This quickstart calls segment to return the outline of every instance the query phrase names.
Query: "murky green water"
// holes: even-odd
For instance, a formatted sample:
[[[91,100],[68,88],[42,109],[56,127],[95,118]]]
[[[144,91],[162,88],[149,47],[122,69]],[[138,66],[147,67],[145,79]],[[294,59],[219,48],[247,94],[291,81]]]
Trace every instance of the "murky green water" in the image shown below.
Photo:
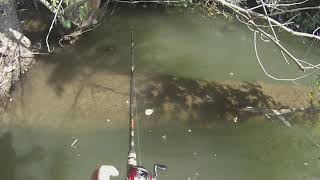
[[[8,109],[7,122],[1,127],[9,132],[0,139],[0,180],[88,180],[94,168],[101,164],[112,164],[120,170],[121,176],[113,179],[124,179],[127,151],[127,118],[128,80],[127,76],[129,53],[128,45],[129,39],[128,28],[133,25],[135,30],[138,88],[143,88],[145,76],[164,74],[209,80],[256,80],[270,82],[261,71],[255,59],[252,42],[253,36],[247,29],[236,22],[229,22],[221,18],[208,19],[197,13],[175,14],[157,9],[134,9],[117,7],[112,16],[107,17],[105,23],[73,46],[56,50],[56,54],[46,57],[37,63],[26,79],[23,88],[19,90]],[[287,127],[277,120],[266,120],[262,117],[245,119],[238,123],[234,123],[228,119],[219,121],[209,115],[203,119],[183,118],[157,113],[157,108],[152,116],[146,117],[143,112],[146,107],[141,103],[139,107],[141,151],[143,164],[151,170],[152,164],[156,162],[169,165],[168,171],[160,175],[158,179],[210,179],[229,180],[233,179],[246,180],[266,179],[279,180],[313,180],[320,179],[320,127],[317,122],[292,124],[292,128]],[[287,67],[273,47],[264,47],[260,54],[265,58],[265,62],[277,74],[281,71],[283,76],[298,75],[295,68]],[[307,48],[302,44],[290,45],[296,54],[303,54]],[[313,49],[307,58],[316,59],[320,55]],[[139,96],[138,102],[149,102],[144,96]],[[77,139],[75,147],[70,146]],[[230,72],[234,72],[234,76],[229,76]]]

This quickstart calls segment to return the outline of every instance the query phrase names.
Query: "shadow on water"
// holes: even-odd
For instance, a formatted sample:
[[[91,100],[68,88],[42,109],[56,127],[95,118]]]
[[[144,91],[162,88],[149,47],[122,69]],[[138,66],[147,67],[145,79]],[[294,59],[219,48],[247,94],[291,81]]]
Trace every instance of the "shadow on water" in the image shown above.
[[[61,96],[64,92],[63,84],[67,83],[73,80],[77,75],[82,74],[86,77],[87,73],[82,73],[81,70],[83,66],[93,67],[97,65],[96,61],[94,60],[90,61],[79,59],[72,53],[70,53],[66,52],[66,53],[54,55],[46,61],[45,62],[49,64],[53,64],[55,66],[49,77],[48,82],[47,80],[48,85],[52,86],[58,96]]]
[[[159,113],[167,114],[168,113],[174,113],[176,117],[189,119],[192,120],[199,119],[222,120],[226,120],[231,115],[232,117],[240,115],[238,110],[247,106],[270,108],[277,106],[281,106],[281,104],[277,102],[270,96],[265,94],[259,84],[248,82],[241,83],[234,85],[222,84],[215,82],[211,82],[200,80],[180,78],[167,75],[163,75],[154,78],[146,85],[140,91],[139,95],[141,100],[144,99],[144,107],[153,107],[158,109]]]
[[[0,136],[0,153],[1,151],[0,160],[0,179],[4,179],[3,180],[7,179],[9,180],[14,179],[15,175],[16,163],[16,153],[12,144],[12,135],[10,132],[6,132],[1,138]]]
[[[17,156],[16,152],[13,145],[13,138],[11,133],[10,132],[6,132],[1,138],[0,136],[0,150],[1,154],[0,159],[0,179],[6,180],[11,180],[15,179],[16,170],[17,166],[22,166],[27,165],[33,162],[36,162],[42,160],[45,156],[45,152],[43,148],[39,146],[37,146],[33,147],[31,151],[21,156]]]
[[[35,146],[30,152],[19,157],[18,156],[17,163],[20,165],[22,165],[30,163],[35,161],[39,161],[43,159],[46,156],[45,152],[43,148],[39,146]]]
[[[114,50],[112,46],[106,45],[99,45],[91,46],[80,44],[63,49],[60,49],[57,53],[50,56],[46,56],[46,60],[42,62],[48,65],[53,66],[53,70],[51,71],[48,79],[47,84],[53,88],[58,96],[62,96],[65,90],[63,86],[71,82],[74,82],[76,78],[86,79],[84,80],[90,79],[86,76],[91,76],[97,72],[106,70],[107,69],[114,71],[118,73],[127,73],[127,66],[123,66],[120,62],[114,63],[112,55],[113,57]],[[112,64],[112,69],[110,68]]]
[[[67,173],[69,169],[68,168],[67,161],[69,160],[67,156],[63,150],[59,150],[55,152],[54,151],[52,159],[53,161],[51,167],[51,171],[50,178],[53,180],[65,180],[66,178]]]

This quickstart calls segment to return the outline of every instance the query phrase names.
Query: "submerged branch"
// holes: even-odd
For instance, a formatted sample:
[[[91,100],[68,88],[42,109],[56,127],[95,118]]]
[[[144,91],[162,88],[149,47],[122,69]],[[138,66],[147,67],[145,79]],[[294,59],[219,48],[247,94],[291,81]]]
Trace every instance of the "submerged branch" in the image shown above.
[[[266,118],[270,119],[271,117],[275,117],[283,122],[286,126],[291,127],[291,125],[289,121],[288,120],[288,116],[292,115],[296,113],[320,113],[320,109],[318,108],[312,107],[314,106],[303,108],[294,108],[280,109],[278,110],[276,109],[260,108],[248,106],[247,107],[240,109],[239,110],[239,111],[244,112],[248,112],[256,114],[261,114],[265,115]]]

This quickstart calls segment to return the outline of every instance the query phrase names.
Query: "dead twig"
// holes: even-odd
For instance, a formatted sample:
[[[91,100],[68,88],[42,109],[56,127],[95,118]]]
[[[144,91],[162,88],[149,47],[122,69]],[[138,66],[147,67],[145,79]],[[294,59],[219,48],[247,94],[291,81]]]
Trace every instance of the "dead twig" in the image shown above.
[[[53,19],[48,32],[46,38],[46,43],[48,51],[48,52],[52,52],[54,50],[52,49],[51,51],[50,46],[48,40],[54,24],[57,18],[57,16],[61,7],[62,3],[63,0],[60,0],[58,7],[56,9],[55,15]]]

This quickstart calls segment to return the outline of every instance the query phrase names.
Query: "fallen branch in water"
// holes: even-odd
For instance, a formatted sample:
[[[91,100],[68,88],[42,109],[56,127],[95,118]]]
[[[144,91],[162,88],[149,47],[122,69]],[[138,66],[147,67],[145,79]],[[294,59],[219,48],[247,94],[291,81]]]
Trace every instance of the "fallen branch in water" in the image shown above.
[[[304,113],[320,113],[320,108],[315,108],[317,107],[312,106],[305,108],[293,108],[281,109],[277,110],[275,109],[261,108],[248,106],[246,107],[238,110],[244,112],[248,112],[256,114],[261,114],[266,116],[269,120],[271,117],[275,117],[282,121],[286,126],[291,127],[291,125],[289,122],[287,117],[292,114],[301,112]]]

